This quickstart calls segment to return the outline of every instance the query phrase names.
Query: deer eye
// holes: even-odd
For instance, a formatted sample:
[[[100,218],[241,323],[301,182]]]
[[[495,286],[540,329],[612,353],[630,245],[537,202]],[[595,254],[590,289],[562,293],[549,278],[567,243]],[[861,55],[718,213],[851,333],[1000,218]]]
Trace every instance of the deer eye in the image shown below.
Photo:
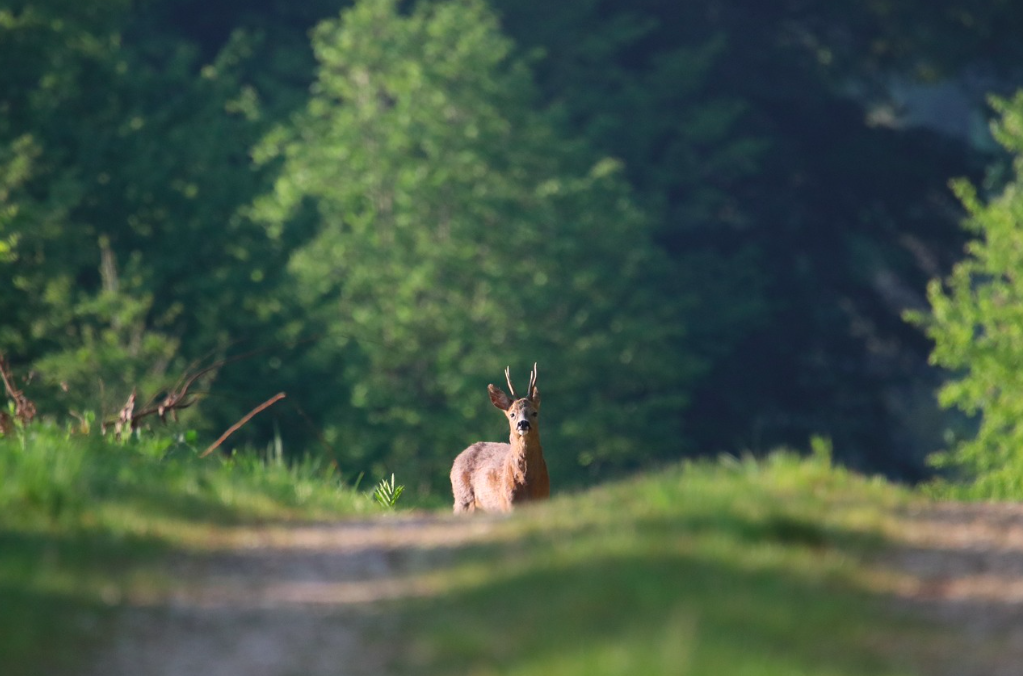
[[[515,418],[516,414],[516,413],[513,412],[509,414],[511,418]]]
[[[536,412],[532,412],[531,414],[534,418],[538,416],[538,413]]]

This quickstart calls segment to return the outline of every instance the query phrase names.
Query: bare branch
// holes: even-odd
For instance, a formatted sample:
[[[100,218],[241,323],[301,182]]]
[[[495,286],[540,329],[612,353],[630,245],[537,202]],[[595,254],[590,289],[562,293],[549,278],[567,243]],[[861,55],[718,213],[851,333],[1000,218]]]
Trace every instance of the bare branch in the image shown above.
[[[251,355],[241,355],[231,358],[220,360],[206,367],[191,375],[185,374],[174,388],[170,390],[159,404],[145,407],[138,411],[130,414],[130,421],[122,421],[123,409],[118,419],[104,423],[104,425],[122,425],[126,422],[130,423],[129,430],[136,428],[139,421],[151,415],[157,414],[162,421],[166,422],[166,414],[185,409],[193,405],[197,399],[194,395],[188,399],[188,389],[201,377],[231,361],[244,358]],[[134,409],[134,399],[135,395],[134,390],[130,400]]]
[[[245,424],[253,417],[262,411],[286,396],[284,392],[281,392],[276,395],[255,408],[226,431],[198,457],[202,458],[206,457],[222,444],[227,438]]]
[[[15,406],[14,416],[24,424],[27,424],[33,420],[37,411],[34,403],[30,400],[15,386],[13,377],[10,373],[7,363],[2,353],[0,353],[0,377],[3,381],[8,397],[14,402]]]
[[[114,422],[115,438],[120,439],[125,428],[129,435],[135,428],[135,418],[133,414],[137,396],[137,391],[133,388],[132,392],[119,413],[117,421]]]

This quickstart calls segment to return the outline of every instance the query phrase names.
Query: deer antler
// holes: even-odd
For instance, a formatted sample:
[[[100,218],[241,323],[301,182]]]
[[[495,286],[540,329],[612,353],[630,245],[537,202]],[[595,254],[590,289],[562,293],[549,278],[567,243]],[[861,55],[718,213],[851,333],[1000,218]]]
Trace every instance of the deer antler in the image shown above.
[[[537,369],[537,363],[534,363],[534,366],[531,372],[530,377],[529,384],[527,390],[526,398],[532,399],[537,379],[538,372]]]
[[[505,372],[507,384],[509,389],[509,393],[512,399],[515,399],[516,397],[512,384],[510,376],[510,366],[506,366]]]

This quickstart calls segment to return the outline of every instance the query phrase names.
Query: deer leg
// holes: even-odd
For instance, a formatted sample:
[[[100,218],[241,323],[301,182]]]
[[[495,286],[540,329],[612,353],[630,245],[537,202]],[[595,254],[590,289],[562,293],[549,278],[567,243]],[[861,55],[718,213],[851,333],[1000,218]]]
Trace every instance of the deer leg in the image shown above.
[[[476,501],[468,473],[464,473],[457,475],[453,473],[451,477],[452,483],[452,489],[454,497],[454,513],[460,513],[471,512],[475,510]]]

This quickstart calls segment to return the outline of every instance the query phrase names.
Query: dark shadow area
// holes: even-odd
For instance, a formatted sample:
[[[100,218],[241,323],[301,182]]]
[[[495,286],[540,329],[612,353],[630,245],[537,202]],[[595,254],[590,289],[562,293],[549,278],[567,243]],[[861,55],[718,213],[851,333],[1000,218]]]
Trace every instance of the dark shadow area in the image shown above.
[[[72,570],[84,577],[101,576],[115,578],[141,563],[160,560],[172,550],[162,541],[153,537],[115,534],[103,529],[81,528],[77,530],[58,534],[0,529],[0,549],[3,553],[0,570],[24,574],[40,574],[52,570],[56,576],[66,570]]]
[[[2,672],[8,676],[61,676],[79,673],[80,666],[89,661],[109,635],[117,610],[109,605],[94,601],[88,601],[77,595],[32,591],[10,584],[0,584],[0,605],[4,610],[0,627],[2,634]]]
[[[131,573],[142,565],[153,566],[169,554],[169,549],[155,538],[114,534],[103,529],[81,527],[62,533],[0,529],[0,651],[3,655],[3,673],[11,676],[73,673],[106,639],[125,593],[124,587]]]

